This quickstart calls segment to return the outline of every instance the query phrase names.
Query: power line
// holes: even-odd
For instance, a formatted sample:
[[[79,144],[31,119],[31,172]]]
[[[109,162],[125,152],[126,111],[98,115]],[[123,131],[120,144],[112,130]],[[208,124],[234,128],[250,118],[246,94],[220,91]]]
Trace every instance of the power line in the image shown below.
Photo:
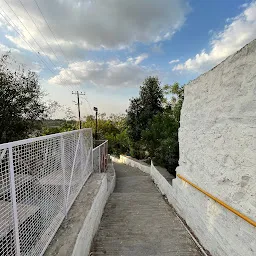
[[[38,57],[41,61],[51,73],[55,76],[57,76],[56,75],[52,69],[48,66],[47,62],[43,59],[41,55],[35,48],[30,45],[28,41],[24,40],[27,39],[26,36],[20,31],[19,33],[15,27],[18,27],[6,13],[1,7],[0,7],[2,11],[9,19],[15,25],[13,26],[1,13],[1,15],[9,24],[21,37],[21,38],[29,47],[33,52],[35,52]],[[8,3],[6,0],[4,0],[5,2],[26,30],[39,48],[40,48],[43,54],[49,59],[53,66],[54,67],[57,69],[56,65],[52,62],[52,61],[47,55],[35,39],[31,34],[27,28],[24,24],[20,19],[13,9]],[[41,14],[50,30],[53,35],[55,40],[62,52],[63,56],[67,62],[68,62],[64,53],[57,41],[56,37],[55,37],[54,33],[50,27],[50,26],[43,14],[36,0],[34,0],[37,5],[37,6],[39,9]],[[69,84],[67,80],[61,78],[61,76],[59,73],[60,80],[63,81],[73,89],[71,85]],[[19,0],[25,10],[28,14],[35,25],[36,26],[35,22],[33,20],[29,14],[27,10],[20,0]],[[37,27],[41,35],[43,36],[39,28]],[[47,44],[49,45],[46,39],[45,39]]]
[[[47,25],[55,40],[55,41],[57,44],[65,59],[67,63],[69,63],[61,47],[58,42],[54,33],[46,19],[37,1],[38,0],[34,0],[34,1],[36,4],[41,14]]]
[[[54,67],[56,68],[55,64],[52,62],[52,61],[44,51],[35,39],[31,34],[27,28],[21,20],[13,9],[6,0],[4,0],[5,2],[12,11],[17,18],[20,22],[22,25],[26,30],[37,45],[41,51],[46,57],[47,55],[47,57]]]
[[[28,15],[33,23],[36,27],[39,32],[49,47],[56,58],[57,59],[60,61],[56,54],[52,48],[49,44],[44,36],[38,26],[34,21],[30,14],[29,13],[27,9],[24,5],[21,0],[18,0]]]
[[[15,25],[13,25],[10,23],[11,19],[1,7],[0,6],[1,11],[8,17],[10,21],[1,13],[0,14],[5,20],[15,31],[28,46],[37,56],[39,59],[43,64],[54,76],[56,75],[53,70],[49,67],[47,63],[42,57],[39,52],[38,52],[23,38],[26,38],[23,33],[18,31],[16,28],[17,27],[13,21],[11,22]],[[71,85],[64,79],[60,78],[61,81],[67,83],[71,88]]]
[[[1,12],[0,14],[5,20],[16,32],[21,38],[29,47],[38,57],[40,60],[44,65],[54,76],[56,75],[53,70],[49,67],[47,62],[43,59],[39,52],[34,49],[34,47],[32,47],[30,43],[26,40],[24,39],[27,39],[25,35],[19,30],[17,30],[17,26],[18,27],[11,19],[5,11],[0,7],[1,11],[9,18],[7,19]],[[68,82],[60,77],[60,79],[63,83],[63,81],[69,85],[70,86]],[[9,22],[11,21],[13,24],[13,25]]]
[[[56,37],[55,34],[51,28],[51,27],[43,13],[37,1],[38,0],[34,0],[35,3],[40,13],[48,27],[50,31],[53,36],[55,41],[59,48],[61,52],[63,57],[67,63],[68,65],[69,63],[68,58],[66,56],[63,50],[58,42]],[[22,3],[21,0],[19,0],[24,8],[27,12],[33,22],[42,36],[44,37],[41,32],[37,25],[35,24],[30,15]],[[45,40],[47,43],[49,47],[50,47],[50,46],[47,41],[46,38]],[[73,89],[71,85],[68,83],[69,86]],[[55,56],[57,57],[56,54]]]
[[[52,69],[48,67],[48,65],[37,51],[23,38],[26,38],[22,33],[18,32],[18,31],[15,27],[17,26],[13,23],[14,25],[11,24],[1,12],[0,14],[5,20],[16,32],[16,33],[20,35],[22,40],[26,43],[33,52],[35,52],[38,57],[41,61],[51,73],[55,75],[54,72],[54,71],[50,70]],[[10,18],[0,6],[1,11],[4,12],[5,15],[11,20]]]

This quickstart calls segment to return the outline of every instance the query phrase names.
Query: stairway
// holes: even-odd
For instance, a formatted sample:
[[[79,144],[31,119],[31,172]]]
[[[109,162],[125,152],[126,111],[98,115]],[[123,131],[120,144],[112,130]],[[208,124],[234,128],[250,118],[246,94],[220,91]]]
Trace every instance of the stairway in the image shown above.
[[[198,256],[202,254],[170,206],[166,203],[148,175],[134,168],[121,164],[115,164],[117,179],[117,184],[114,192],[111,196],[106,206],[105,210],[98,232],[95,237],[91,250],[91,255],[132,256],[163,256],[167,255],[186,256]]]

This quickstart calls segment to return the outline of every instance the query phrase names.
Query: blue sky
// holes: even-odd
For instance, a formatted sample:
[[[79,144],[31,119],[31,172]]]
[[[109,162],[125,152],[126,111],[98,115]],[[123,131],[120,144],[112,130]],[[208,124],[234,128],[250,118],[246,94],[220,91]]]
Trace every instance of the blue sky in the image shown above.
[[[86,93],[86,99],[82,99],[82,115],[87,115],[92,112],[89,105],[98,107],[100,112],[113,113],[124,113],[129,103],[129,98],[138,96],[139,87],[147,75],[157,75],[163,84],[177,82],[185,84],[216,65],[252,40],[256,38],[256,2],[249,0],[150,0],[46,0],[0,0],[0,54],[11,50],[13,58],[38,73],[42,87],[47,94],[45,101],[57,101],[63,106],[63,110],[58,112],[56,117],[65,117],[65,108],[70,107],[76,114],[75,98],[72,92],[78,90]]]

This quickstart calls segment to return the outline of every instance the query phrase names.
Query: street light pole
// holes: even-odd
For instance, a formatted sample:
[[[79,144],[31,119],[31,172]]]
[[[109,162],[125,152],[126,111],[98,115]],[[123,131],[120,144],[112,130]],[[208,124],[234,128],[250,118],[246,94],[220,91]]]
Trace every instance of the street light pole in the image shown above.
[[[98,108],[96,107],[94,107],[94,111],[96,112],[96,127],[95,136],[95,140],[97,140],[97,135],[98,131],[97,133],[98,127],[98,119],[97,121],[98,115]]]

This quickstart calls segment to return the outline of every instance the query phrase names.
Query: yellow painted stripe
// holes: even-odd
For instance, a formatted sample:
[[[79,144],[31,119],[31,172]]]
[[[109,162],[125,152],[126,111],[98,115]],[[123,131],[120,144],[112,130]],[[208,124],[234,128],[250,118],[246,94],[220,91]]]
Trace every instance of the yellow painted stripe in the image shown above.
[[[202,189],[182,176],[179,174],[177,174],[178,177],[186,182],[201,192],[215,201],[224,207],[238,216],[255,227],[256,227],[256,222],[251,219],[228,205],[226,203],[215,197],[206,191]]]

